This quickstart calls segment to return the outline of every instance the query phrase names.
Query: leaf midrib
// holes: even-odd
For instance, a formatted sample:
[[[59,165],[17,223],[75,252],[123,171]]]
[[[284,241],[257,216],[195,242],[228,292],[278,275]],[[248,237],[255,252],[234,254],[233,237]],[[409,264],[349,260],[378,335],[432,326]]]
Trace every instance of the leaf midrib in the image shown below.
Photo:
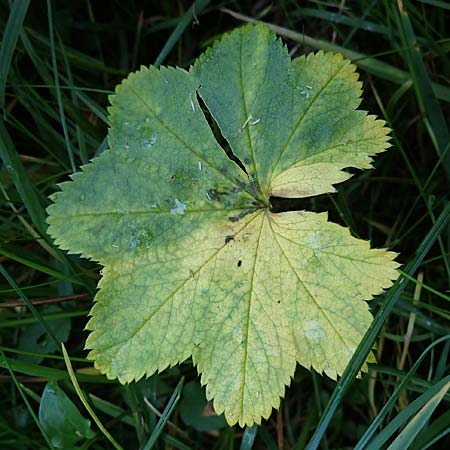
[[[261,221],[261,226],[257,241],[256,247],[254,252],[253,269],[251,272],[251,276],[248,297],[248,305],[246,318],[245,333],[245,343],[243,359],[243,379],[241,393],[240,418],[244,418],[244,401],[246,382],[248,354],[248,338],[249,334],[250,320],[253,292],[253,287],[256,270],[257,259],[258,251],[260,243],[262,231],[266,217],[263,211],[264,216]]]
[[[245,92],[243,76],[242,71],[243,62],[242,61],[242,57],[243,33],[241,33],[240,48],[240,56],[239,75],[240,85],[242,96],[243,107],[245,120],[249,120],[249,117],[247,108]],[[252,161],[252,163],[256,181],[258,186],[258,191],[261,191],[261,187],[259,182],[254,153],[253,143],[250,131],[251,126],[248,123],[245,129],[246,129],[246,133],[249,143],[250,150]]]
[[[80,217],[103,216],[119,215],[122,216],[134,215],[161,214],[168,214],[174,216],[181,215],[185,216],[191,213],[206,213],[223,212],[227,213],[235,211],[240,211],[255,210],[262,209],[257,207],[252,208],[250,207],[242,207],[229,209],[224,208],[210,209],[188,209],[187,207],[183,214],[172,213],[170,209],[166,210],[135,210],[123,212],[115,211],[96,212],[75,214],[69,215],[59,216],[52,214],[52,218],[59,219],[75,218]]]
[[[278,246],[282,255],[290,268],[295,275],[300,284],[302,285],[305,290],[307,294],[314,303],[318,309],[318,311],[322,314],[343,344],[349,351],[354,352],[348,345],[341,334],[337,330],[332,321],[328,316],[325,311],[320,305],[315,298],[311,293],[303,281],[298,273],[292,265],[290,261],[283,248],[279,242],[276,236],[278,235],[273,228],[271,220],[269,220],[269,223],[274,239]]]
[[[267,185],[264,192],[267,193],[275,172],[278,166],[283,155],[288,148],[294,136],[297,132],[299,128],[307,114],[325,89],[331,84],[341,71],[347,65],[344,60],[344,62],[333,75],[324,85],[322,88],[317,91],[315,95],[305,109],[298,119],[283,145],[281,147],[278,153],[278,156],[274,163],[272,167],[271,173],[268,179]]]

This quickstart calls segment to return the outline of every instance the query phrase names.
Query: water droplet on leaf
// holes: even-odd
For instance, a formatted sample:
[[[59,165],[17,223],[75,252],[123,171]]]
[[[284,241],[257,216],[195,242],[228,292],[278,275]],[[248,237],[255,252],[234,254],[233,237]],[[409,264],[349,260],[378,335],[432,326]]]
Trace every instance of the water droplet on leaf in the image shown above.
[[[176,207],[170,210],[170,213],[173,214],[180,214],[180,215],[184,214],[185,211],[187,207],[187,205],[177,199],[175,199],[175,203]]]

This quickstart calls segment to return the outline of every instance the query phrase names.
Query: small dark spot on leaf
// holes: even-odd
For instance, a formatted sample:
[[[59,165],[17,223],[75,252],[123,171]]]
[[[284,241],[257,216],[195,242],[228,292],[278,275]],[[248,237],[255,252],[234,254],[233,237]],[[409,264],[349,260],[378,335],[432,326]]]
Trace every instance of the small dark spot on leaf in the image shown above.
[[[279,304],[282,302],[279,300],[276,302]]]
[[[225,244],[227,244],[231,241],[235,239],[234,238],[232,235],[227,235],[225,238]]]
[[[253,179],[248,186],[248,191],[255,196],[258,196],[259,194],[259,190],[257,181],[254,179]]]
[[[220,197],[218,191],[215,189],[208,189],[207,191],[207,195],[208,199],[215,201],[219,201],[220,199]]]
[[[244,211],[238,214],[239,215],[232,216],[228,218],[231,222],[236,222],[244,217],[249,214],[253,213],[255,211],[251,209]]]
[[[237,267],[241,267],[242,263],[242,262],[240,259],[237,263]]]
[[[176,178],[175,175],[172,175],[171,178],[171,180],[174,180]]]

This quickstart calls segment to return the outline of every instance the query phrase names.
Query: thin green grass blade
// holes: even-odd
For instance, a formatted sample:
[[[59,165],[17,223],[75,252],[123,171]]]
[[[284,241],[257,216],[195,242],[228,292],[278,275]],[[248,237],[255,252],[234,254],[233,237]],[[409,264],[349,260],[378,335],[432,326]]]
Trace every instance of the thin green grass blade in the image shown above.
[[[445,341],[450,339],[450,335],[441,338],[430,344],[420,356],[397,387],[375,419],[372,422],[364,434],[355,446],[354,450],[364,450],[366,446],[382,422],[392,409],[401,393],[416,371],[419,366],[431,350],[437,345]]]
[[[138,53],[142,36],[142,31],[143,27],[144,17],[143,11],[141,11],[138,18],[136,28],[134,43],[132,52],[132,56],[131,67],[136,69],[137,65],[138,57]]]
[[[440,8],[450,10],[450,5],[447,1],[437,0],[419,0],[419,2],[430,5],[439,7]]]
[[[407,274],[406,273],[402,273],[402,275],[410,281],[411,281],[416,284],[420,284],[421,287],[426,290],[443,299],[449,302],[450,302],[450,296],[448,296],[442,293],[428,285],[422,282],[422,283],[415,278],[411,277]]]
[[[122,408],[115,403],[110,402],[94,395],[89,392],[89,400],[91,404],[95,407],[95,409],[121,422],[130,426],[130,427],[134,427],[135,420]],[[75,360],[72,356],[70,360]]]
[[[71,99],[73,104],[74,108],[78,110],[80,109],[79,103],[76,94],[78,91],[75,87],[72,72],[68,58],[63,45],[62,40],[58,37],[58,42],[63,58],[64,64],[67,74],[67,81],[68,86],[61,87],[61,88],[66,88],[70,90]],[[75,135],[76,135],[79,152],[79,154],[82,164],[86,164],[88,160],[85,135],[82,131],[82,129],[77,122],[75,125]]]
[[[374,8],[377,4],[378,0],[372,0],[371,3],[364,7],[363,13],[361,17],[358,18],[358,21],[365,21],[366,17],[369,17],[372,12]],[[351,42],[356,32],[361,28],[355,25],[342,43],[342,46],[345,47]],[[387,31],[390,30],[386,27],[383,31]],[[382,27],[384,27],[383,24]]]
[[[36,262],[28,258],[23,257],[19,254],[4,248],[0,248],[0,254],[29,267],[33,269],[46,274],[54,277],[59,280],[68,281],[80,285],[85,285],[80,280],[75,278],[71,276],[56,270],[53,268],[41,263]]]
[[[0,272],[3,276],[24,302],[30,311],[41,325],[50,338],[57,349],[58,349],[60,344],[58,340],[49,326],[47,322],[33,304],[23,292],[20,288],[0,263]]]
[[[0,351],[22,355],[26,355],[46,359],[64,360],[63,356],[55,355],[47,353],[40,353],[28,351],[7,347],[0,345]],[[91,362],[85,358],[70,357],[72,361],[82,362],[86,364],[90,364]]]
[[[4,110],[5,104],[5,91],[6,83],[13,55],[19,35],[22,29],[23,23],[31,0],[17,0],[13,2],[7,24],[2,37],[0,52],[0,108]]]
[[[30,216],[33,223],[40,234],[45,237],[46,224],[45,221],[46,216],[40,199],[24,168],[2,119],[0,117],[0,155],[7,170]]]
[[[23,400],[27,408],[27,409],[37,426],[45,440],[50,450],[55,450],[51,443],[49,438],[42,427],[30,403],[29,402],[27,397],[24,392],[13,371],[2,351],[0,351],[0,355],[5,362],[5,366],[9,372],[11,377]]]
[[[62,351],[66,365],[69,376],[75,390],[80,400],[85,408],[106,438],[113,446],[117,450],[125,450],[117,442],[103,425],[88,402],[83,393],[80,387],[75,374],[73,370],[69,356],[65,348],[64,344],[62,344]]]
[[[435,394],[408,424],[400,434],[388,448],[387,450],[402,450],[409,447],[415,438],[426,425],[437,407],[440,403],[450,387],[450,381],[448,381],[441,389],[438,393]],[[450,380],[450,378],[446,379]]]
[[[298,8],[296,13],[302,16],[315,17],[329,22],[341,24],[353,27],[372,32],[379,33],[384,35],[388,35],[388,28],[383,25],[356,17],[347,16],[340,13],[332,12],[323,9],[309,8]]]
[[[142,450],[151,450],[154,446],[173,412],[180,399],[181,395],[182,388],[184,383],[184,377],[182,377],[179,382],[172,394],[158,422],[152,432],[150,437],[145,445]]]
[[[264,22],[262,22],[267,24],[275,33],[299,43],[307,45],[314,48],[343,54],[343,56],[349,59],[361,69],[373,75],[400,85],[412,79],[409,73],[373,57],[336,45],[324,40],[316,39],[302,33],[295,32],[286,28]],[[434,94],[437,98],[450,102],[450,88],[437,83],[431,83]],[[222,7],[222,11],[229,14],[239,20],[252,23],[257,23],[257,20]]]
[[[166,434],[163,439],[168,445],[174,447],[175,449],[182,450],[194,450],[193,448],[180,441],[176,438],[168,434]]]
[[[60,117],[60,120],[63,131],[66,147],[68,153],[72,171],[74,173],[76,172],[76,168],[74,156],[72,146],[70,141],[64,108],[59,80],[58,69],[53,28],[52,7],[51,0],[47,0],[47,10],[49,31],[51,52],[54,79],[56,94]]]
[[[89,312],[89,310],[80,310],[78,311],[62,312],[43,315],[44,320],[50,320],[86,316]],[[23,318],[23,319],[10,320],[0,321],[0,328],[14,328],[20,326],[27,325],[39,322],[39,321],[36,317],[32,316],[32,317]]]
[[[425,117],[428,130],[435,145],[439,156],[443,158],[442,164],[450,180],[450,150],[449,152],[450,135],[444,115],[438,102],[434,94],[429,76],[424,64],[415,33],[414,31],[406,9],[402,2],[398,2],[398,9],[395,14],[403,43],[405,57],[408,64],[413,81],[419,108]]]
[[[95,156],[97,157],[98,156],[105,151],[108,147],[108,141],[107,137],[105,137],[100,144],[95,152]]]
[[[91,71],[106,73],[123,77],[127,75],[126,71],[116,68],[105,66],[103,62],[95,58],[91,57],[85,53],[74,49],[66,45],[65,47],[65,51],[72,65]],[[35,43],[41,44],[49,48],[44,51],[46,55],[51,46],[50,39],[44,35],[40,34],[36,30],[28,29],[27,30]],[[59,49],[56,47],[57,56],[59,56]]]
[[[40,403],[41,397],[29,388],[25,386],[25,385],[21,383],[21,387],[24,393],[27,395],[38,404]]]
[[[384,444],[395,432],[400,427],[411,417],[424,407],[429,414],[424,414],[429,417],[450,387],[450,375],[449,375],[433,386],[412,402],[393,419],[388,424],[364,450],[378,450],[382,448]],[[412,421],[403,431],[409,430],[405,436],[414,438],[415,434],[409,425],[413,424],[412,429],[417,426],[417,432],[419,431],[428,418],[423,423],[418,417],[419,422]],[[389,447],[390,450],[402,450],[408,448],[410,443],[409,439],[406,439],[400,447]],[[423,418],[425,416],[418,416]]]
[[[209,4],[210,0],[195,0],[192,5],[185,14],[179,21],[176,27],[162,49],[157,58],[154,64],[158,68],[165,60],[175,45],[178,41],[188,25],[198,16],[205,7]]]
[[[450,342],[449,340],[444,346],[440,353],[435,372],[435,379],[437,380],[443,378],[446,374],[447,368],[447,364],[449,360]]]
[[[49,379],[60,380],[70,380],[68,372],[63,370],[36,364],[23,360],[3,356],[0,359],[0,367],[7,368],[9,365],[13,370],[26,376],[42,378],[45,380]],[[111,384],[112,382],[108,380],[102,375],[77,374],[78,378],[83,382],[107,384]]]
[[[139,402],[139,394],[135,384],[129,384],[123,387],[126,393],[127,403],[133,418],[133,424],[139,445],[140,449],[143,445],[144,439],[143,435],[144,431],[143,415],[140,413]]]
[[[24,49],[31,60],[38,73],[47,85],[53,85],[53,81],[50,73],[45,63],[39,56],[28,37],[28,35],[24,29],[21,30],[20,36]]]
[[[447,428],[447,429],[433,439],[420,449],[421,450],[426,450],[431,447],[437,442],[449,434],[450,434],[450,427]]]
[[[418,435],[410,449],[411,450],[422,450],[432,445],[429,443],[434,443],[436,442],[450,432],[450,415],[446,410],[441,416],[428,426],[428,428]]]
[[[316,450],[318,447],[335,412],[348,389],[355,379],[359,372],[373,346],[376,339],[386,319],[404,290],[407,284],[407,280],[401,275],[386,295],[385,299],[377,313],[372,325],[359,345],[341,378],[337,384],[315,431],[306,448],[308,450]],[[417,249],[415,257],[411,259],[405,267],[403,272],[413,275],[420,265],[437,238],[449,221],[450,217],[450,203],[448,203],[443,210],[435,223]]]
[[[412,79],[401,85],[394,93],[390,98],[385,110],[386,110],[386,117],[390,117],[394,118],[396,113],[398,110],[397,105],[401,98],[410,90],[413,85]]]
[[[258,430],[258,425],[256,424],[250,427],[246,426],[242,439],[240,450],[250,450],[254,447],[253,446]]]
[[[106,111],[93,101],[85,94],[81,91],[75,91],[75,95],[98,117],[103,123],[108,124],[108,120]]]
[[[314,421],[318,419],[318,414],[317,410],[314,406],[313,402],[310,402],[311,408],[308,408],[308,413],[305,421],[303,422],[301,431],[298,436],[293,450],[304,450],[306,446],[309,433],[313,425]]]

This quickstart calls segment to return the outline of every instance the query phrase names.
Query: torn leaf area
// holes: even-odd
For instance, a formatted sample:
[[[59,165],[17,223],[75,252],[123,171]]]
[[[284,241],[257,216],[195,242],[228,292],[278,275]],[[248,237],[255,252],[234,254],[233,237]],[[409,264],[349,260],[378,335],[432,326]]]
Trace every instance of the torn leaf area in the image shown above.
[[[87,328],[91,331],[86,344],[98,370],[123,383],[134,381],[192,357],[217,413],[223,412],[229,424],[250,425],[268,417],[283,395],[298,363],[334,378],[342,373],[372,320],[366,301],[389,287],[397,276],[395,254],[382,249],[371,249],[368,242],[352,237],[347,229],[327,221],[327,215],[303,211],[270,212],[270,198],[300,198],[335,191],[334,185],[350,177],[345,168],[369,168],[373,156],[390,146],[383,122],[358,110],[361,90],[354,67],[339,55],[319,53],[291,61],[283,44],[264,25],[250,25],[234,30],[202,55],[190,70],[149,67],[129,75],[111,96],[109,149],[60,186],[48,211],[48,231],[59,247],[98,261],[104,266],[98,292]],[[198,100],[199,95],[221,132],[214,134]],[[221,134],[229,146],[220,146],[215,137]]]

